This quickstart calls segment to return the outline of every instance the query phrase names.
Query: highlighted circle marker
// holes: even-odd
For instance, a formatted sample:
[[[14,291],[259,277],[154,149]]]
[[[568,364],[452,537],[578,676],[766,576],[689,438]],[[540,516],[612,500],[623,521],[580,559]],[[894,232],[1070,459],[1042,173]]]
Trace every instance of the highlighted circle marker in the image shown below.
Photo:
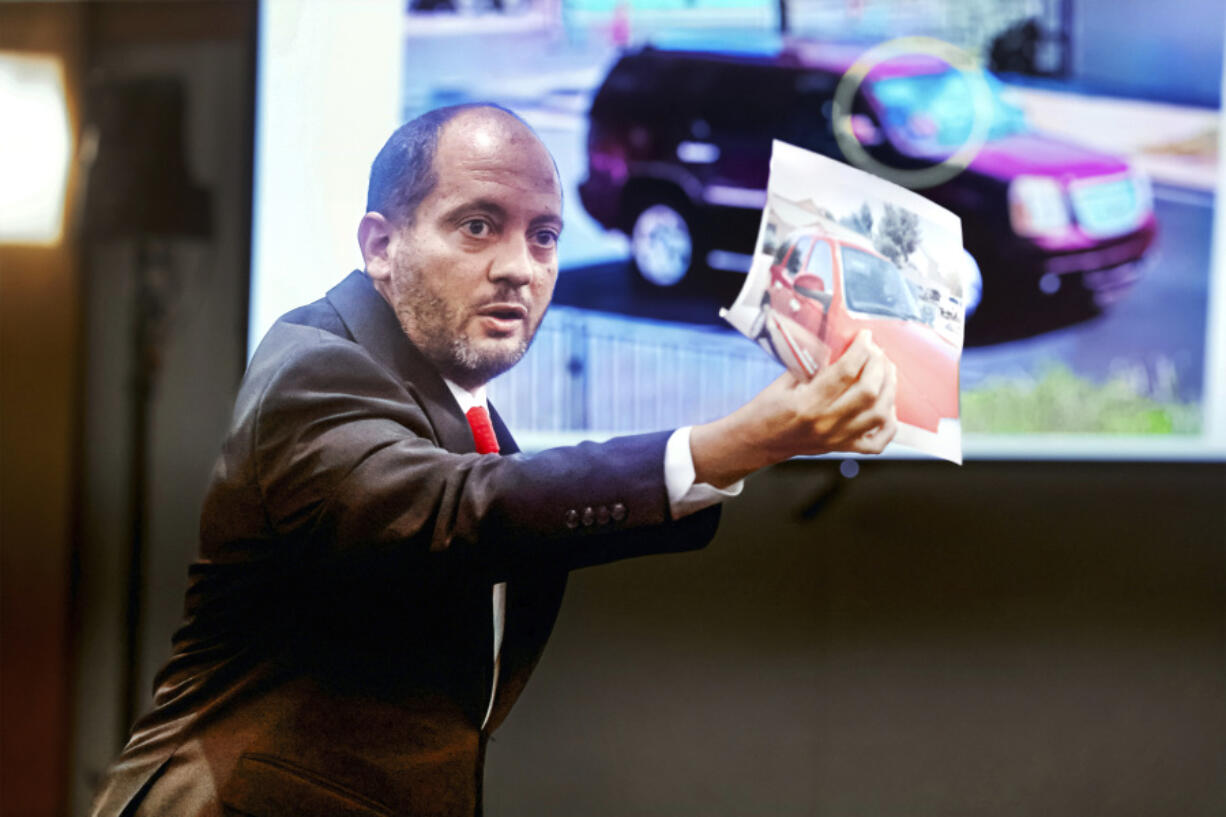
[[[913,189],[933,187],[954,178],[966,168],[986,143],[992,116],[992,96],[979,61],[970,53],[950,43],[932,37],[908,36],[884,42],[865,51],[838,81],[832,105],[832,122],[834,135],[845,156],[858,167],[900,185]],[[929,167],[910,169],[897,168],[879,161],[870,155],[855,136],[851,122],[851,113],[856,93],[868,74],[880,64],[898,56],[917,55],[932,57],[948,64],[962,75],[970,87],[973,103],[973,115],[971,132],[966,141],[948,158]]]

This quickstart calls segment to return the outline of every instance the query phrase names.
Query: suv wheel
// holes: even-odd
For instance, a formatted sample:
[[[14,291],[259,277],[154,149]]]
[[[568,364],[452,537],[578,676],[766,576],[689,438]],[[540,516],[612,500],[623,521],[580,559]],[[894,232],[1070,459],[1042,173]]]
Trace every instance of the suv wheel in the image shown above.
[[[694,264],[695,244],[692,224],[685,214],[671,203],[656,202],[647,204],[635,217],[630,237],[632,259],[640,276],[651,284],[660,287],[672,287],[681,282]]]

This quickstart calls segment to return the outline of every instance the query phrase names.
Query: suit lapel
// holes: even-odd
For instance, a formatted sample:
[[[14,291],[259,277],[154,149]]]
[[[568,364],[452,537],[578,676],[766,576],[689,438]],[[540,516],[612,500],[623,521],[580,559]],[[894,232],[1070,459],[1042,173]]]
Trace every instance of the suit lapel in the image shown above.
[[[538,570],[530,574],[516,575],[506,583],[505,627],[500,659],[501,665],[499,681],[487,731],[493,731],[504,719],[522,691],[543,650],[559,611],[566,583],[566,571]],[[519,449],[501,417],[491,403],[490,408],[491,419],[503,456],[518,453]]]
[[[326,294],[353,338],[384,366],[395,373],[405,382],[428,416],[440,446],[455,453],[475,453],[475,444],[466,419],[442,377],[405,335],[393,311],[363,272],[355,271]],[[541,571],[529,576],[517,576],[507,583],[505,626],[501,657],[500,679],[488,727],[490,731],[503,720],[525,684],[542,651],[558,613],[566,580],[565,571]],[[481,686],[472,693],[474,709],[479,704],[478,724],[487,704],[492,666],[491,650],[477,648],[474,659],[482,667],[474,681]],[[501,417],[491,403],[491,419],[503,456],[518,453],[519,449]],[[473,589],[472,605],[489,607],[489,586]],[[474,634],[487,645],[492,643],[492,616],[487,636],[484,625],[477,626]]]
[[[507,455],[518,453],[519,449],[507,427],[492,403],[488,404],[492,424],[499,444],[501,455]]]
[[[542,570],[529,575],[517,576],[507,582],[504,638],[502,643],[500,676],[487,729],[490,733],[503,721],[520,694],[541,655],[552,629],[561,605],[567,577],[566,571]]]
[[[455,453],[475,453],[475,445],[468,423],[442,377],[406,336],[392,308],[375,289],[367,275],[361,271],[356,270],[327,293],[327,298],[336,310],[350,333],[377,361],[397,374],[414,393],[431,423],[440,446]]]

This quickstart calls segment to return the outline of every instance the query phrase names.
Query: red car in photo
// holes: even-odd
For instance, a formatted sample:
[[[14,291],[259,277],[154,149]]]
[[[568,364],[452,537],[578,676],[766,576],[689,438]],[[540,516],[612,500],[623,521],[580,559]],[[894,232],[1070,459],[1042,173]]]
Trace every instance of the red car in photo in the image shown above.
[[[918,303],[898,266],[877,252],[866,238],[848,229],[831,225],[803,229],[790,235],[776,251],[755,334],[770,343],[776,355],[791,369],[811,376],[841,355],[861,329],[870,329],[874,341],[897,367],[896,417],[900,421],[936,434],[941,418],[959,418],[958,371],[959,349],[923,321]]]

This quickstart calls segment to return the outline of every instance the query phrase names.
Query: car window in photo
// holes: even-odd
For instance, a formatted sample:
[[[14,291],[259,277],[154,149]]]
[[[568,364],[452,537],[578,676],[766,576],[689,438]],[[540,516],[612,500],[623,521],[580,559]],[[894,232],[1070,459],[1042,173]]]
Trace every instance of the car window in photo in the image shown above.
[[[864,251],[845,246],[841,250],[845,295],[848,306],[855,311],[910,320],[920,320],[918,307],[898,268],[888,260]]]
[[[784,262],[795,243],[795,239],[790,239],[783,242],[779,247],[774,256],[774,264],[778,265],[784,263]]]
[[[817,276],[821,282],[826,293],[833,293],[832,283],[833,263],[830,243],[826,241],[819,241],[812,251],[805,267],[806,274]]]
[[[789,277],[793,277],[800,271],[803,260],[813,240],[810,236],[802,236],[797,242],[795,250],[788,259],[786,267],[786,272]]]

